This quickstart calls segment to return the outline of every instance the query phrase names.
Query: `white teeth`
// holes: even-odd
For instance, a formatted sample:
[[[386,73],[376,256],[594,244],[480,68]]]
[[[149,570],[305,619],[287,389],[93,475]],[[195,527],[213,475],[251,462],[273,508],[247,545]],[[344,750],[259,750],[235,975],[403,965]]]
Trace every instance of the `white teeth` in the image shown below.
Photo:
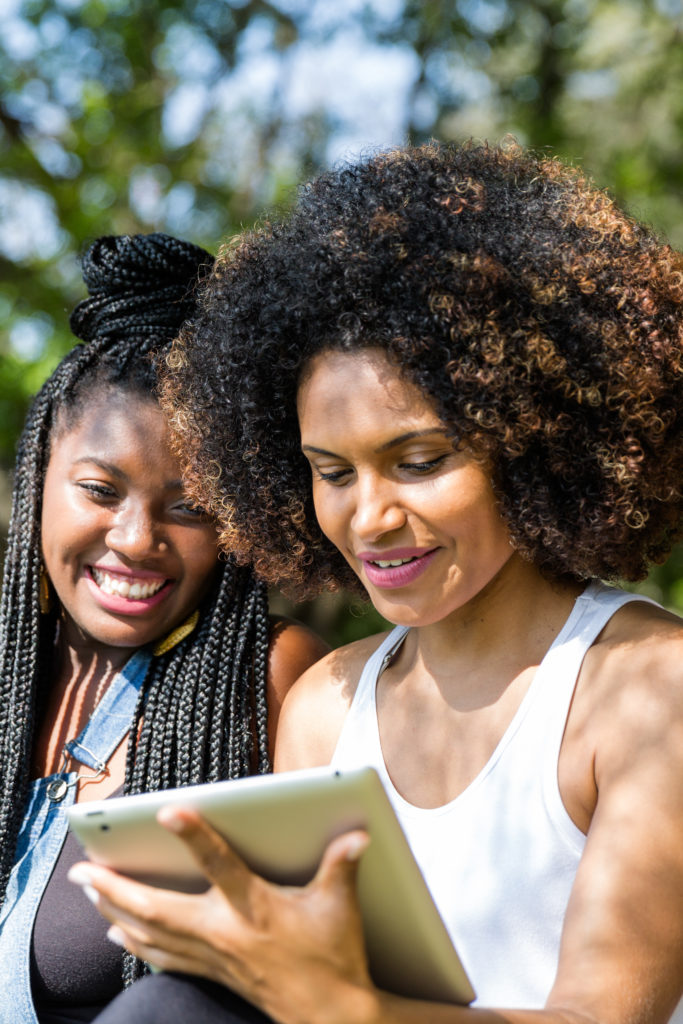
[[[410,558],[408,559],[386,560],[377,560],[373,563],[382,568],[397,567],[408,563],[414,559]]]
[[[107,573],[91,566],[92,575],[98,587],[105,593],[111,596],[120,596],[132,600],[149,598],[159,591],[166,581],[162,580],[154,582],[146,583],[139,581],[132,582],[116,577],[111,576]]]

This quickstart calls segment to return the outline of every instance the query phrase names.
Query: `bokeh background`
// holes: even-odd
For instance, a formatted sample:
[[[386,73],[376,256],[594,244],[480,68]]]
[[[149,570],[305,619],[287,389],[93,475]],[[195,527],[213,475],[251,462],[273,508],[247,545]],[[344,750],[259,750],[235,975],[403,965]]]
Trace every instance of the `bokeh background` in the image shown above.
[[[78,254],[98,234],[166,230],[216,251],[222,240],[292,200],[296,184],[322,168],[399,142],[476,137],[497,141],[510,132],[523,143],[547,148],[582,167],[634,214],[683,249],[683,0],[164,0],[0,0],[0,536],[7,520],[9,479],[16,441],[29,398],[72,342],[67,327],[68,310],[83,296]],[[362,606],[331,596],[293,610],[337,643],[376,629],[382,623]],[[683,612],[683,548],[638,588]],[[276,608],[289,608],[276,594]]]

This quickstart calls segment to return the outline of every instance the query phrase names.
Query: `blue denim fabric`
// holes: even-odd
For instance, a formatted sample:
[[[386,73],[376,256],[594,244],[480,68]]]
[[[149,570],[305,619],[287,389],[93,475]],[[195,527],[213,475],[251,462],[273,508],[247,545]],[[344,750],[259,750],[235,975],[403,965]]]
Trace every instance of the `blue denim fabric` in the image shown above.
[[[67,831],[66,809],[75,801],[76,785],[70,785],[61,801],[55,802],[48,797],[48,786],[58,781],[74,784],[77,772],[59,772],[31,783],[14,863],[0,915],[0,1024],[37,1024],[30,984],[30,955],[34,922],[41,899],[61,850]],[[85,728],[71,748],[81,762],[95,768],[98,762],[105,763],[129,731],[139,689],[145,677],[151,657],[150,651],[143,650],[136,653],[112,681]],[[69,942],[69,935],[64,935],[65,944]]]

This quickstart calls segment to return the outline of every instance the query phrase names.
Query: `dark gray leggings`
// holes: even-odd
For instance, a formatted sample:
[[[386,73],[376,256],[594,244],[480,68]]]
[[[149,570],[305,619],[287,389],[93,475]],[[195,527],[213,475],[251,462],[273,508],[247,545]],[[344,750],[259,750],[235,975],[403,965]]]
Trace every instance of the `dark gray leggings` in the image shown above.
[[[158,973],[143,978],[118,996],[96,1018],[93,1024],[183,1024],[189,1021],[199,1024],[272,1024],[271,1019],[221,985],[188,975],[167,973]]]

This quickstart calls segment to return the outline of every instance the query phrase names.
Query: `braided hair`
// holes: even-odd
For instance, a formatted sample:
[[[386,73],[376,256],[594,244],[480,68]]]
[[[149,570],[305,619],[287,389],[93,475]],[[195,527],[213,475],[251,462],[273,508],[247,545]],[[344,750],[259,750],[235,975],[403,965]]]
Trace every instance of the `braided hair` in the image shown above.
[[[71,314],[70,325],[81,342],[62,361],[33,401],[19,444],[0,610],[0,903],[4,897],[27,796],[37,721],[50,685],[58,612],[39,613],[42,493],[52,440],[77,422],[84,405],[97,391],[117,389],[149,399],[155,395],[158,365],[182,323],[194,315],[196,287],[214,261],[202,248],[157,232],[149,235],[102,237],[93,244],[83,257],[83,276],[90,295]],[[229,557],[220,562],[215,582],[203,604],[197,628],[182,642],[151,661],[131,724],[124,792],[134,793],[240,776],[270,770],[267,742],[266,673],[269,637],[266,590],[249,568],[239,567]],[[129,984],[142,970],[134,957],[124,954],[124,981]]]

